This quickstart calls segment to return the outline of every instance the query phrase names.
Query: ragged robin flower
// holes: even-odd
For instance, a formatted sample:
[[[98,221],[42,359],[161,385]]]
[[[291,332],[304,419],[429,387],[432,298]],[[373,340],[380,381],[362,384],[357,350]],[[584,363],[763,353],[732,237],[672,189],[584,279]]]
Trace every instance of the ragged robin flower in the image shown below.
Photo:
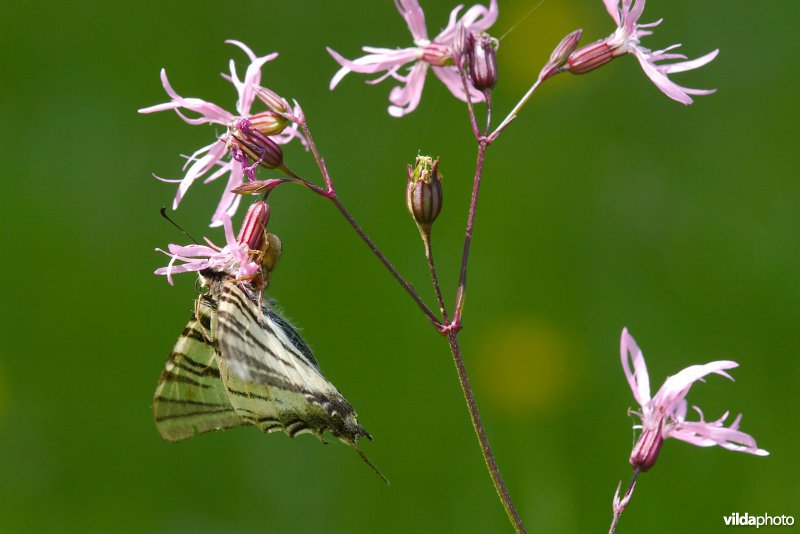
[[[182,179],[173,181],[180,183],[173,204],[173,209],[177,208],[185,193],[196,180],[204,178],[204,183],[208,183],[228,174],[228,181],[212,220],[211,226],[223,225],[224,216],[234,216],[242,196],[230,192],[243,183],[245,177],[253,172],[248,165],[248,156],[254,163],[268,166],[280,152],[277,144],[284,144],[296,137],[303,141],[295,125],[280,116],[280,112],[291,111],[287,102],[268,89],[261,86],[261,66],[278,56],[276,52],[258,58],[249,47],[238,41],[225,41],[236,46],[246,53],[250,61],[243,79],[239,79],[234,62],[230,60],[230,75],[222,75],[235,86],[238,96],[235,115],[213,103],[197,98],[183,97],[174,90],[168,80],[165,70],[160,71],[162,84],[171,101],[141,109],[139,113],[150,113],[174,109],[180,118],[189,124],[196,125],[209,123],[223,125],[229,132],[192,154],[184,166],[185,173]],[[251,107],[257,97],[270,109],[252,115]],[[241,140],[242,125],[246,125],[245,132],[253,132],[249,140]],[[183,111],[189,111],[200,115],[196,117],[188,117]],[[247,149],[256,145],[255,151]],[[231,152],[231,157],[225,158]]]
[[[156,249],[170,257],[169,264],[156,270],[154,274],[167,276],[168,283],[173,284],[172,275],[187,272],[199,272],[208,270],[227,275],[233,279],[249,281],[256,291],[261,290],[268,281],[269,272],[273,269],[280,255],[281,245],[277,237],[265,231],[270,213],[269,205],[262,200],[250,206],[243,222],[238,236],[234,235],[231,218],[227,214],[223,214],[222,224],[224,228],[226,244],[223,248],[206,239],[207,245],[195,244],[183,246],[170,244],[167,251]]]
[[[691,104],[694,100],[688,95],[705,95],[713,93],[715,89],[705,90],[682,87],[669,79],[670,74],[696,69],[709,63],[718,55],[718,49],[694,60],[688,60],[685,55],[671,52],[682,45],[676,44],[654,52],[640,45],[640,39],[653,34],[649,29],[658,26],[663,20],[645,24],[638,23],[645,7],[645,0],[603,0],[607,10],[617,25],[616,31],[606,38],[581,48],[571,54],[564,69],[575,74],[586,73],[599,67],[622,55],[632,54],[636,57],[645,73],[662,92],[671,98],[685,105]],[[669,63],[663,61],[686,60]]]
[[[639,471],[646,471],[654,465],[665,439],[674,438],[702,447],[719,446],[731,450],[765,457],[769,452],[758,448],[754,438],[739,430],[741,415],[737,416],[728,428],[723,425],[728,413],[714,421],[705,421],[699,408],[693,407],[700,417],[700,421],[686,421],[687,403],[685,398],[694,382],[701,381],[709,374],[717,374],[733,380],[726,370],[738,367],[738,363],[731,361],[715,361],[702,365],[693,365],[668,378],[656,394],[651,398],[648,373],[642,352],[626,328],[622,331],[620,350],[623,368],[633,394],[642,409],[633,413],[641,417],[641,434],[630,456],[630,464]]]
[[[460,19],[458,15],[463,6],[456,7],[450,14],[448,25],[434,39],[428,39],[424,13],[417,0],[395,0],[396,7],[405,20],[414,40],[414,46],[402,49],[362,47],[369,54],[352,61],[348,60],[330,48],[326,49],[342,67],[334,76],[330,83],[330,89],[334,89],[344,76],[351,72],[371,74],[383,72],[381,76],[368,83],[378,83],[391,76],[402,84],[392,89],[389,98],[391,104],[388,109],[391,116],[400,117],[413,111],[419,104],[428,68],[431,67],[434,73],[457,98],[466,102],[466,96],[458,70],[453,64],[451,47],[455,39],[458,27],[462,26],[465,32],[479,33],[487,30],[496,20],[498,13],[497,0],[491,0],[488,8],[477,4],[468,9]],[[485,100],[481,92],[470,87],[470,97],[473,102]],[[400,69],[411,63],[410,72],[401,75]]]

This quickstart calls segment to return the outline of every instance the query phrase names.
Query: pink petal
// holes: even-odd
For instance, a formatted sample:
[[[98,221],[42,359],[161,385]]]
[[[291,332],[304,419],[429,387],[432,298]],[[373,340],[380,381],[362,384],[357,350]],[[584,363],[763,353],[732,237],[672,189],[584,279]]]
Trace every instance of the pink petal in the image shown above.
[[[645,0],[636,0],[632,10],[630,8],[631,0],[623,0],[626,6],[625,10],[626,14],[623,21],[626,29],[630,32],[634,29],[645,8]]]
[[[428,40],[424,13],[417,0],[395,0],[396,7],[405,20],[412,35],[415,41],[424,40]]]
[[[623,328],[620,343],[620,352],[623,368],[630,387],[635,398],[640,405],[644,407],[651,399],[650,395],[649,376],[642,353],[635,340],[630,334],[627,328]],[[631,360],[633,364],[633,370],[632,372],[630,364]]]
[[[614,21],[618,27],[622,25],[619,17],[619,0],[603,0],[607,11]]]
[[[173,203],[173,209],[177,209],[180,202],[187,191],[194,181],[202,176],[216,164],[225,153],[225,145],[222,141],[218,141],[204,148],[209,148],[208,153],[193,164],[186,173],[180,184]],[[201,149],[196,153],[199,153],[205,149]]]
[[[669,97],[685,105],[689,105],[694,102],[687,94],[685,89],[672,81],[655,65],[643,54],[638,52],[634,52],[634,53],[645,73],[660,90]]]
[[[413,111],[418,105],[420,101],[428,66],[428,63],[418,62],[413,67],[408,77],[408,81],[406,85],[402,87],[394,87],[390,94],[389,99],[392,104],[388,109],[390,115],[396,117],[400,117]]]
[[[231,80],[234,84],[239,94],[239,98],[237,102],[237,110],[240,116],[244,116],[249,115],[255,95],[256,86],[260,85],[261,75],[261,67],[267,62],[276,58],[278,54],[274,52],[265,56],[258,57],[253,53],[251,49],[241,42],[234,40],[226,40],[225,42],[236,46],[242,49],[247,55],[251,62],[246,71],[244,81],[239,80],[233,60],[231,60],[229,65],[231,74]]]
[[[230,173],[229,179],[216,210],[211,219],[211,227],[217,227],[224,223],[227,218],[229,222],[231,217],[235,214],[242,196],[231,192],[231,190],[243,184],[243,173],[242,166],[239,162],[234,162]],[[227,240],[229,245],[231,240]]]
[[[719,52],[719,48],[709,53],[696,59],[668,65],[659,66],[665,74],[669,74],[691,70],[701,67],[709,63],[716,58]]]
[[[459,20],[455,21],[458,11],[464,6],[459,6],[451,12],[449,21],[447,26],[433,41],[442,44],[448,44],[454,40],[458,25],[463,25],[466,31],[476,33],[488,30],[496,21],[499,12],[498,5],[496,0],[490,0],[490,4],[488,9],[481,5],[477,4],[469,8]]]
[[[378,54],[370,54],[359,58],[353,61],[348,60],[330,48],[326,49],[331,55],[342,67],[334,76],[330,83],[330,90],[334,89],[344,76],[350,72],[366,73],[370,74],[390,69],[417,60],[420,56],[420,51],[417,47],[403,49],[393,50]]]
[[[701,422],[688,422],[680,425],[679,429],[670,433],[670,437],[682,440],[701,447],[707,447],[716,445],[737,452],[743,452],[760,456],[765,456],[769,454],[766,450],[759,449],[755,439],[751,436],[734,428],[726,428],[720,424]]]
[[[456,67],[452,66],[442,67],[433,66],[433,73],[439,78],[456,98],[466,102],[466,94],[464,91],[463,83]],[[471,102],[483,102],[485,98],[482,92],[469,85]]]
[[[701,365],[694,365],[686,368],[675,375],[668,378],[653,399],[653,404],[659,406],[667,408],[687,395],[693,383],[710,374],[718,374],[733,380],[733,378],[723,370],[738,367],[738,363],[731,361],[716,361]]]
[[[178,115],[186,122],[194,125],[212,122],[211,123],[225,124],[234,117],[225,110],[215,104],[196,98],[186,98],[182,97],[175,92],[168,80],[165,69],[161,69],[161,75],[162,85],[167,93],[174,101],[139,110],[140,113],[149,113],[171,109],[175,110]],[[197,113],[202,116],[192,119],[180,113],[179,108],[186,109]]]

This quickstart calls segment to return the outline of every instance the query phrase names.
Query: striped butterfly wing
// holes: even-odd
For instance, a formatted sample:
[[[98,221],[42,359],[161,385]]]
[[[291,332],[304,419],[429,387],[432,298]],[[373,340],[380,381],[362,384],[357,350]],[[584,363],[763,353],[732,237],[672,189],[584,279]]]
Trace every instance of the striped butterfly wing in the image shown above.
[[[198,301],[195,313],[181,334],[168,360],[159,380],[153,400],[153,410],[156,427],[162,438],[168,441],[177,441],[190,438],[197,434],[230,428],[244,424],[229,401],[226,389],[220,378],[220,373],[217,363],[217,350],[210,339],[211,321],[211,306],[201,297]]]
[[[251,297],[234,283],[223,284],[220,294],[218,310],[217,339],[221,356],[218,361],[223,382],[227,388],[230,403],[243,420],[256,424],[266,432],[282,430],[291,437],[308,431],[321,439],[324,432],[329,430],[335,437],[353,446],[360,437],[371,437],[359,424],[353,407],[324,376],[310,350],[297,333],[285,320],[265,305],[260,310]]]

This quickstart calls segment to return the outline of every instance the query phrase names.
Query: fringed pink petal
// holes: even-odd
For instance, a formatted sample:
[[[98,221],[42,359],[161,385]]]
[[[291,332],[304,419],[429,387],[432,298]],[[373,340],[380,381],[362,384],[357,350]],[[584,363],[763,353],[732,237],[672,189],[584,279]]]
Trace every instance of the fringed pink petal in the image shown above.
[[[415,41],[428,40],[428,36],[424,13],[417,0],[395,0],[395,4],[399,12],[406,22],[410,32]]]

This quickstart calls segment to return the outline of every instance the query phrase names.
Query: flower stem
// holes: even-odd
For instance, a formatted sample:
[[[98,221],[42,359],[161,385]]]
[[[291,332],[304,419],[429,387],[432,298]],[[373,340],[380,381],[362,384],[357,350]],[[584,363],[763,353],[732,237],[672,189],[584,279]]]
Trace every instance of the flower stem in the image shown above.
[[[433,285],[440,308],[444,324],[449,324],[449,317],[446,308],[438,279],[432,252],[430,228],[427,231],[420,229],[420,231],[424,244],[426,257],[431,275]]]
[[[396,269],[351,215],[339,198],[335,190],[332,179],[325,163],[318,151],[304,116],[299,117],[289,116],[290,119],[301,127],[326,185],[326,189],[321,188],[308,181],[297,176],[293,176],[296,182],[304,185],[317,194],[331,201],[369,248],[418,305],[437,330],[441,329],[443,325],[432,311],[422,299],[414,288]]]
[[[517,533],[527,533],[525,527],[515,507],[499,470],[481,419],[461,353],[456,332],[451,332],[447,335],[457,372],[460,385],[466,401],[472,424],[478,439],[485,462],[496,491],[511,522]]]
[[[391,263],[369,237],[348,211],[335,193],[329,198],[374,254],[401,285],[418,305],[434,326],[438,329],[442,326],[442,324],[408,281],[403,278]]]
[[[539,78],[530,88],[501,123],[488,138],[490,143],[494,141],[505,128],[509,125],[511,121],[515,119],[520,111],[528,101],[533,94],[540,85],[543,79]]]
[[[619,493],[621,482],[618,486],[613,501],[613,518],[609,530],[609,534],[614,534],[617,525],[622,514],[627,507],[634,491],[637,478],[640,473],[639,469],[635,469],[624,496],[620,500]]]
[[[485,138],[480,138],[478,146],[478,152],[471,199],[465,234],[464,246],[462,258],[453,321],[454,325],[459,326],[463,310],[464,300],[466,290],[467,270],[479,193],[483,169],[486,150],[488,145]]]
[[[469,84],[467,77],[466,69],[462,67],[458,69],[459,71],[463,88],[465,93],[469,116],[474,135],[476,139],[480,139],[481,135],[474,110],[474,106],[472,102]]]

